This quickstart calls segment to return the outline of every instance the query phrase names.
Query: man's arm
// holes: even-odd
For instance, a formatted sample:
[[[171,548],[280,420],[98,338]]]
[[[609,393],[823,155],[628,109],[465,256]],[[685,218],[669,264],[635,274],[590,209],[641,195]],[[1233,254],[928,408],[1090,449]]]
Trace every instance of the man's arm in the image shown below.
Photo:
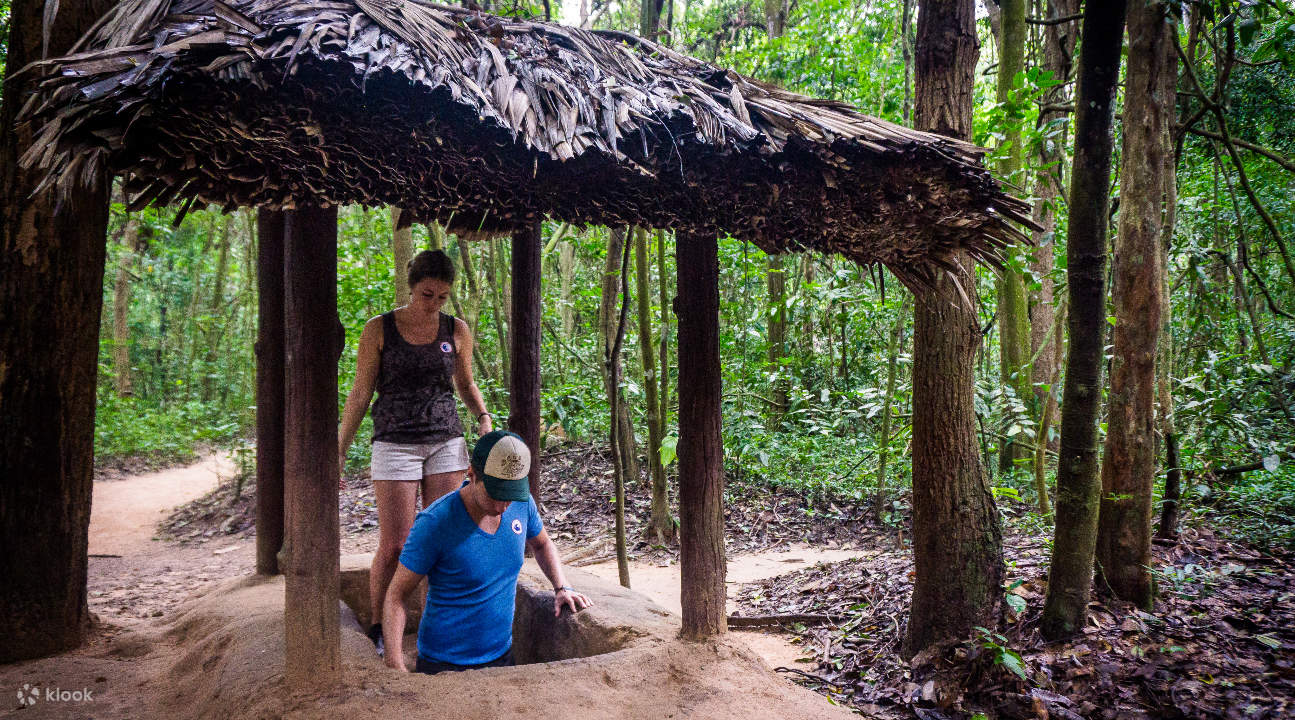
[[[387,666],[403,672],[408,672],[403,655],[403,640],[406,617],[404,598],[416,587],[423,577],[414,573],[403,565],[398,563],[383,604],[384,659]]]
[[[563,572],[557,550],[547,534],[546,529],[526,542],[532,551],[539,567],[555,588],[555,616],[559,615],[564,604],[570,607],[573,613],[592,605],[592,600],[570,588]]]

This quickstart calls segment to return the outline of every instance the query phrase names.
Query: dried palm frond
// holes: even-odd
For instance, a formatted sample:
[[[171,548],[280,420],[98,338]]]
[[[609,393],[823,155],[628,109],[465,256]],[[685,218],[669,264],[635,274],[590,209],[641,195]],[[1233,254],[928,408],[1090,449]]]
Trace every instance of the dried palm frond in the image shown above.
[[[631,224],[733,234],[770,251],[808,249],[837,253],[861,263],[884,263],[908,284],[927,285],[936,278],[950,249],[965,248],[980,260],[997,264],[1001,247],[1026,238],[1013,224],[1032,225],[1027,204],[1006,194],[983,167],[979,148],[867,116],[842,103],[804,97],[710,65],[628,34],[521,21],[415,0],[335,0],[324,2],[265,0],[124,0],[70,55],[37,64],[45,77],[24,116],[36,126],[36,141],[22,162],[47,171],[46,183],[75,184],[99,166],[126,176],[133,206],[193,199],[232,206],[291,207],[305,201],[400,206],[424,218],[451,222],[451,230],[504,231],[546,215],[574,223]]]

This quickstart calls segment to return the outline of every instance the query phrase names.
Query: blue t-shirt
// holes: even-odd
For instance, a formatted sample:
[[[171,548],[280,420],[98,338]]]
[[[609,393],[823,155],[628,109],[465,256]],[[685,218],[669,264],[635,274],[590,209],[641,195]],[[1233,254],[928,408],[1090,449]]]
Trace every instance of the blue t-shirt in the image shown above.
[[[511,648],[517,577],[522,566],[526,541],[544,530],[533,499],[526,503],[514,502],[503,512],[499,528],[493,535],[481,530],[471,517],[458,491],[442,497],[418,514],[400,556],[400,563],[414,573],[428,576],[428,591],[419,629],[417,645],[420,656],[428,661],[468,665],[487,663],[500,657]]]

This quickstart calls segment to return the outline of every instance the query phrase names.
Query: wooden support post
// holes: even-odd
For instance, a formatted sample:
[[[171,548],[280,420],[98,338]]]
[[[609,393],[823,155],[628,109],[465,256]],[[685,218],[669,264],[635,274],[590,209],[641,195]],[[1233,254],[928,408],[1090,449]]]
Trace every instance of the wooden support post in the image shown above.
[[[291,688],[335,687],[341,681],[339,591],[339,529],[337,423],[337,365],[343,339],[336,309],[336,208],[305,206],[285,213],[284,233],[285,301],[285,521],[285,675]]]
[[[508,428],[522,437],[531,450],[532,458],[529,478],[530,492],[539,504],[541,496],[539,480],[540,476],[539,447],[541,422],[540,414],[541,276],[541,226],[538,221],[516,230],[512,239],[512,293],[510,411]]]
[[[283,545],[284,529],[284,256],[284,212],[263,209],[258,212],[258,336],[256,344],[257,373],[256,402],[256,485],[257,489],[256,540],[256,567],[259,574],[274,575],[280,572],[278,554]]]
[[[679,485],[682,633],[685,638],[699,639],[726,632],[726,605],[721,420],[721,381],[719,351],[719,305],[717,243],[715,236],[680,232],[677,236],[677,266],[678,294],[674,304],[678,319]]]

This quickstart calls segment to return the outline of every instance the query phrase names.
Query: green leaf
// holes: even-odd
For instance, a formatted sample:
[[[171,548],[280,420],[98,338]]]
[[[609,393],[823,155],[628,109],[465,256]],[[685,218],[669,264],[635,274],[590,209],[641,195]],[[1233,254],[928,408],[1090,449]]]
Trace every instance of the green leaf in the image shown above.
[[[1024,612],[1027,606],[1027,603],[1025,599],[1017,595],[1010,593],[1006,594],[1006,601],[1012,611],[1019,615]]]
[[[1268,634],[1255,635],[1255,639],[1271,649],[1279,649],[1282,645],[1281,641],[1280,641]]]
[[[1015,651],[1008,649],[1004,649],[999,659],[1002,665],[1015,674],[1023,680],[1028,680],[1025,666],[1022,657]]]

